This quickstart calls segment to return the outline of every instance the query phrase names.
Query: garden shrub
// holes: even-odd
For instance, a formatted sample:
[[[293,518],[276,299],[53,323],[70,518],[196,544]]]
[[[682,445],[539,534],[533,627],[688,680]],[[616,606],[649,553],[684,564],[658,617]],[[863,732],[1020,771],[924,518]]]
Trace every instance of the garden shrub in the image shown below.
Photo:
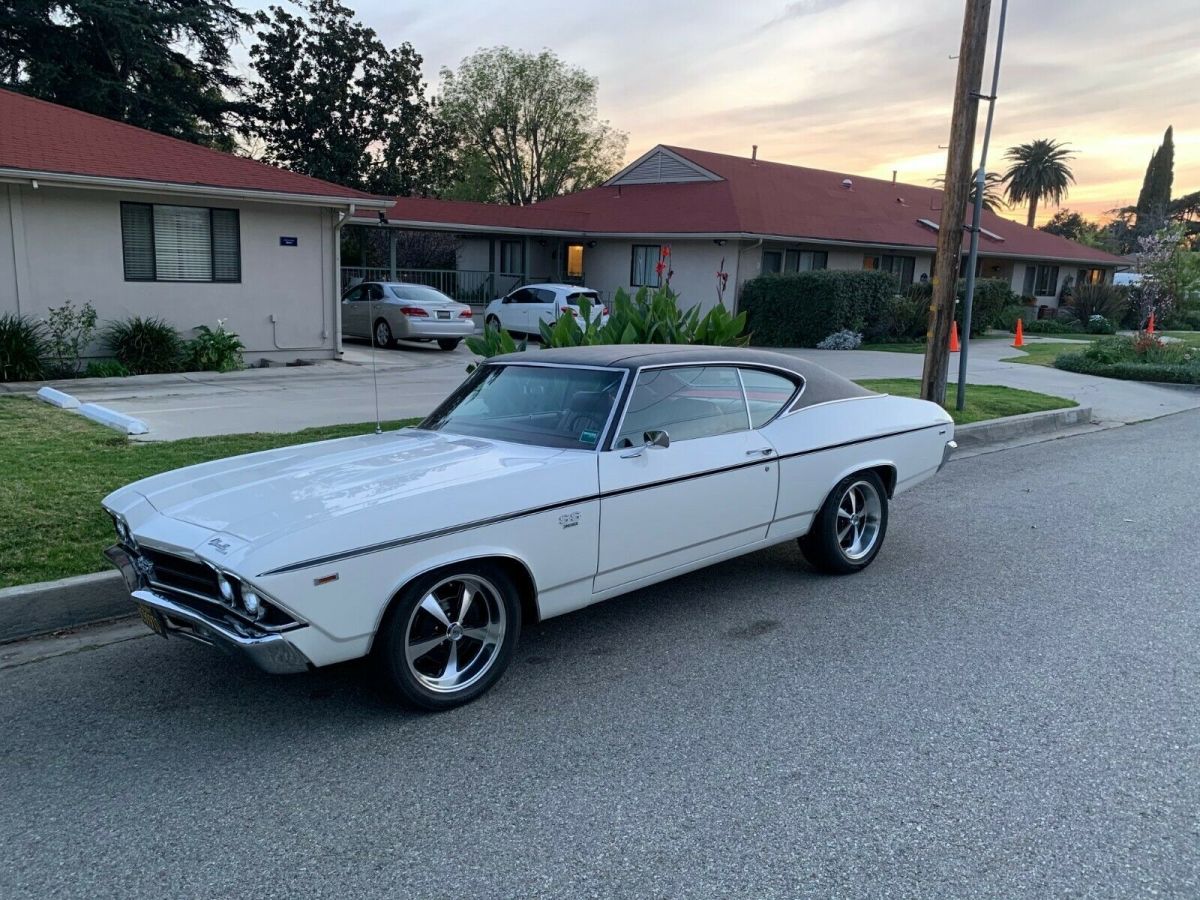
[[[1119,320],[1130,303],[1129,293],[1122,287],[1109,284],[1083,284],[1075,287],[1072,293],[1070,304],[1059,309],[1060,313],[1085,324],[1094,316],[1100,316],[1107,320]]]
[[[897,293],[897,281],[890,273],[875,271],[817,270],[798,273],[765,275],[751,280],[744,285],[739,306],[748,316],[747,326],[754,344],[762,346],[797,346],[812,347],[833,331],[848,328],[864,330],[881,321]]]
[[[1074,372],[1123,379],[1188,384],[1200,384],[1200,350],[1182,342],[1163,342],[1156,335],[1140,334],[1133,337],[1120,336],[1096,341],[1080,352],[1063,354],[1057,357],[1054,364],[1056,368]]]
[[[1113,335],[1116,331],[1116,326],[1111,320],[1101,315],[1091,315],[1088,320],[1085,327],[1088,334],[1100,334]]]
[[[831,334],[818,343],[816,349],[827,350],[855,350],[864,342],[862,334],[849,329],[843,329]]]
[[[41,379],[44,373],[42,361],[48,351],[44,328],[40,322],[10,313],[0,314],[0,381],[26,381]]]
[[[1031,308],[1018,304],[1010,303],[1002,308],[996,319],[994,327],[1011,332],[1015,332],[1017,320],[1021,320],[1027,325],[1034,320],[1034,312]]]
[[[136,316],[112,323],[104,333],[105,343],[112,355],[128,370],[127,374],[146,374],[174,372],[178,370],[183,352],[183,342],[177,330],[161,318],[144,318]]]
[[[66,300],[61,307],[49,307],[45,322],[45,329],[48,341],[49,356],[53,361],[52,370],[55,375],[62,377],[77,377],[81,367],[81,357],[91,342],[96,330],[97,312],[89,301],[76,310],[71,300]]]
[[[132,374],[119,360],[104,360],[102,361],[92,361],[88,363],[84,372],[85,377],[93,378],[102,377],[126,377]]]
[[[224,327],[224,320],[218,320],[216,330],[204,325],[197,327],[197,337],[186,344],[184,354],[184,365],[188,371],[207,371],[226,372],[244,368],[242,353],[244,346],[236,333],[227,331]]]
[[[975,285],[974,304],[972,314],[972,336],[980,335],[990,329],[998,326],[1001,313],[1005,308],[1014,304],[1016,296],[1012,291],[1008,282],[1001,279],[977,279]],[[958,296],[959,302],[956,306],[956,318],[961,327],[962,302],[965,297],[965,282],[960,280],[958,288]]]
[[[1076,320],[1066,321],[1054,319],[1036,319],[1025,324],[1024,331],[1028,334],[1078,334],[1084,331],[1083,325]]]

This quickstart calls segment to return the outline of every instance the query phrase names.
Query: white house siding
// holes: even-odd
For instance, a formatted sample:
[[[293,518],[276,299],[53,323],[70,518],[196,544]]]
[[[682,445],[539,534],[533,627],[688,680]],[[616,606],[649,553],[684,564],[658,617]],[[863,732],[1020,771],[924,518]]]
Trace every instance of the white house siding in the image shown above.
[[[700,306],[702,313],[718,304],[717,273],[723,257],[729,278],[724,297],[725,306],[731,307],[735,299],[738,271],[738,241],[728,241],[725,246],[719,246],[711,240],[665,240],[649,239],[598,240],[595,247],[584,247],[584,267],[587,286],[599,291],[609,301],[619,287],[635,294],[638,288],[630,284],[633,248],[635,244],[658,245],[669,243],[671,247],[670,267],[673,271],[671,286],[678,295],[683,307]]]
[[[20,313],[39,318],[69,298],[77,305],[90,300],[102,323],[135,315],[163,317],[189,338],[198,324],[214,327],[219,318],[246,344],[246,360],[332,357],[338,348],[338,308],[334,298],[333,211],[314,207],[156,194],[9,185],[0,214],[0,310],[15,310],[18,298],[9,285],[18,284]],[[128,282],[124,280],[120,207],[121,201],[232,208],[240,210],[241,283],[206,283]],[[297,238],[297,247],[280,246],[281,236]],[[18,235],[7,224],[16,218],[22,223]]]

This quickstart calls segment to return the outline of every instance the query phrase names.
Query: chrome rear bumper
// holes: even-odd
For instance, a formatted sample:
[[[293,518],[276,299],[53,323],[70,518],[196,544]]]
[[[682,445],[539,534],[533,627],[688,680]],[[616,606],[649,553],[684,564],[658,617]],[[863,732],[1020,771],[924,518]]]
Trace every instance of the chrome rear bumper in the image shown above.
[[[940,472],[945,466],[954,452],[958,449],[957,441],[951,440],[946,442],[943,452],[943,456],[937,471]]]

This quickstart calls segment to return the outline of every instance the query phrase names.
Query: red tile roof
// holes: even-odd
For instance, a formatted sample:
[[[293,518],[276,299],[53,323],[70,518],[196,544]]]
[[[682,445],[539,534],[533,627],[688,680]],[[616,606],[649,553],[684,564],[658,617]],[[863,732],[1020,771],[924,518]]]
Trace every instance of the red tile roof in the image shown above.
[[[625,234],[776,236],[796,240],[936,249],[937,231],[917,220],[939,221],[942,193],[939,189],[677,147],[665,148],[718,176],[723,180],[597,187],[523,207],[400,197],[387,216],[397,222],[565,232],[585,236]],[[986,212],[981,227],[1002,239],[981,235],[980,254],[1090,262],[1108,265],[1122,264],[1122,259]],[[852,180],[851,190],[841,184],[846,177]]]
[[[351,201],[382,199],[363,192],[267,165],[256,161],[215,150],[7,90],[0,90],[0,169],[205,187],[252,192],[268,192]]]

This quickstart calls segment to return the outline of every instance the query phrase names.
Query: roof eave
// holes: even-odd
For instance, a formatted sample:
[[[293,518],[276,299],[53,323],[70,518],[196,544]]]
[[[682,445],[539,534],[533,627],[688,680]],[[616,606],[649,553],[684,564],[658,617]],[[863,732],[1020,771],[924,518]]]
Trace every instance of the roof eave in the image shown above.
[[[333,207],[352,206],[383,210],[391,209],[394,199],[357,195],[323,195],[181,183],[84,175],[79,174],[0,167],[0,182],[24,184],[35,181],[40,184],[83,189],[118,190],[140,193],[167,193],[271,202],[298,205]]]

